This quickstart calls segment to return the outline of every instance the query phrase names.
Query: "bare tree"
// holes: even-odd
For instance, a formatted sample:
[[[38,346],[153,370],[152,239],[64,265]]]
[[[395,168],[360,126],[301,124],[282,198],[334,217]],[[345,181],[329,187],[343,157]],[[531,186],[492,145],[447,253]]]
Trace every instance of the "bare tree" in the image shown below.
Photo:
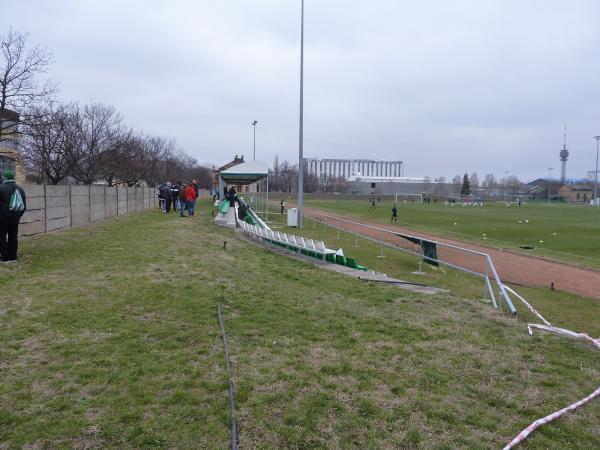
[[[5,36],[0,36],[0,45],[1,49],[0,60],[0,140],[4,130],[14,126],[13,121],[3,120],[6,110],[12,110],[21,114],[22,121],[24,110],[37,101],[46,98],[56,90],[57,85],[49,81],[39,85],[36,79],[38,75],[47,71],[47,67],[52,61],[52,54],[45,48],[34,46],[28,49],[27,42],[27,36],[10,29]]]
[[[291,193],[295,186],[297,180],[298,174],[298,166],[294,164],[289,163],[288,161],[284,161],[281,165],[280,175],[281,179],[281,191]]]
[[[70,138],[77,154],[76,162],[73,168],[72,174],[77,181],[87,184],[91,184],[102,176],[102,166],[104,162],[103,153],[109,151],[117,134],[118,127],[122,119],[112,106],[108,106],[98,103],[94,103],[82,107],[74,106],[72,125],[70,129]]]
[[[446,193],[446,188],[445,184],[447,179],[443,176],[441,176],[435,180],[436,184],[435,186],[434,193],[438,195],[445,195]]]
[[[518,177],[517,177],[513,175],[507,177],[506,181],[506,185],[510,194],[514,195],[518,195],[522,184]]]
[[[31,108],[29,120],[25,124],[22,131],[22,156],[27,165],[44,183],[57,184],[69,175],[75,162],[75,157],[68,132],[71,118],[70,113],[70,105],[58,105],[52,102],[47,102],[43,105],[37,105]]]
[[[491,197],[492,193],[497,186],[498,184],[495,177],[493,173],[489,173],[485,175],[482,187],[486,189],[488,198],[489,197]]]
[[[458,174],[454,176],[452,180],[453,188],[453,194],[456,195],[460,193],[460,190],[462,186],[462,177]]]
[[[472,172],[469,177],[471,189],[480,187],[479,186],[479,181],[478,176],[476,172]]]

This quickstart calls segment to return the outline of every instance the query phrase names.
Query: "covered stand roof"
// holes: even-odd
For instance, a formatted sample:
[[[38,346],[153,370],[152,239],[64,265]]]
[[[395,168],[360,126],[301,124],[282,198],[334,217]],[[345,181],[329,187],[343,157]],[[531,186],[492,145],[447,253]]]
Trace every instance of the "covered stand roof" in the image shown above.
[[[241,185],[245,185],[250,184],[265,178],[268,176],[268,165],[259,161],[252,161],[239,164],[220,172],[220,175],[224,182],[228,184]]]

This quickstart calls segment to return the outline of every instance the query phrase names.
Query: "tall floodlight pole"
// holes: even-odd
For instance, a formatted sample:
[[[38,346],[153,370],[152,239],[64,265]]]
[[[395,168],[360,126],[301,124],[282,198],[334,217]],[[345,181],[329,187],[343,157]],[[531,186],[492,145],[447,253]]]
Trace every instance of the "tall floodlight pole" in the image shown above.
[[[550,203],[550,199],[551,183],[551,171],[554,169],[552,168],[548,168],[548,175],[549,173],[548,180],[548,193],[547,200],[548,204]]]
[[[300,71],[300,96],[299,119],[299,160],[298,183],[297,219],[297,224],[298,228],[302,228],[303,210],[303,171],[304,167],[303,160],[303,71],[304,37],[304,0],[301,0],[301,20]]]
[[[600,140],[600,136],[595,136],[594,139],[596,139],[597,143],[596,150],[597,150],[596,155],[595,176],[594,195],[594,200],[593,204],[594,206],[598,206],[599,205],[597,197],[598,181],[598,153]]]
[[[252,124],[253,128],[253,160],[257,159],[256,158],[256,126],[258,122],[255,119]]]

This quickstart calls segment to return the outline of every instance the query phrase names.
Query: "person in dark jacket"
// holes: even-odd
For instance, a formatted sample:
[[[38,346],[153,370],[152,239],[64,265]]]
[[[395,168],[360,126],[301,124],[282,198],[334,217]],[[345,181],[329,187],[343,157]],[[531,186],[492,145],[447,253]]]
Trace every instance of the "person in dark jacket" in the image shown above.
[[[247,208],[244,202],[239,202],[238,211],[238,219],[243,221],[247,213]]]
[[[230,207],[234,207],[235,206],[236,196],[237,194],[233,186],[232,185],[229,189],[228,197],[230,205]]]
[[[26,198],[24,190],[14,182],[14,173],[8,170],[4,172],[4,181],[0,186],[0,261],[4,263],[13,262],[17,261],[18,235],[18,228],[20,220],[26,209]],[[24,207],[21,211],[11,210],[9,206],[11,198],[17,189],[21,196]]]
[[[181,187],[181,183],[176,183],[173,181],[171,186],[172,204],[174,212],[177,212],[179,209],[179,191]]]
[[[169,213],[171,209],[172,200],[171,183],[167,182],[163,187],[161,190],[161,194],[163,199],[164,199],[165,205],[163,212]]]

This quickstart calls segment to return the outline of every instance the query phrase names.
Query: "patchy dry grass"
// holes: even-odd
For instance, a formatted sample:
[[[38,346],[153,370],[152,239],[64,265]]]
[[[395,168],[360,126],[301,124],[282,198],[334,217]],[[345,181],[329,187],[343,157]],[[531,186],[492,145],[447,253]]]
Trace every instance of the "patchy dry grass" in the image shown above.
[[[221,342],[215,312],[216,302],[223,302],[225,323],[230,338],[240,422],[240,443],[246,448],[499,448],[535,419],[588,394],[598,383],[600,356],[584,344],[552,336],[527,336],[523,323],[506,317],[478,300],[445,295],[428,297],[340,276],[262,249],[236,237],[230,230],[214,229],[205,205],[200,205],[200,216],[190,220],[151,211],[23,242],[23,260],[16,266],[0,268],[0,448],[227,448],[229,419]],[[600,402],[595,402],[535,433],[522,448],[592,448],[600,446]]]

